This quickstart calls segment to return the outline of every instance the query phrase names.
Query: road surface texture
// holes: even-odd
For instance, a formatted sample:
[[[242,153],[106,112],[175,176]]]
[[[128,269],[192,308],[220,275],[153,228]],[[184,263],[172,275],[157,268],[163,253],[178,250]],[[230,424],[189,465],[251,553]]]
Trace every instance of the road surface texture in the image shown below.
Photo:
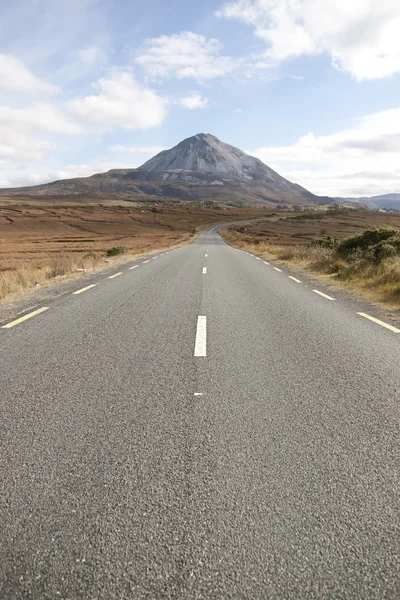
[[[1,416],[0,599],[307,599],[398,599],[400,595],[400,435],[400,333],[368,318],[355,301],[290,277],[286,271],[226,245],[212,227],[192,245],[123,267],[79,293],[67,293],[0,329]]]

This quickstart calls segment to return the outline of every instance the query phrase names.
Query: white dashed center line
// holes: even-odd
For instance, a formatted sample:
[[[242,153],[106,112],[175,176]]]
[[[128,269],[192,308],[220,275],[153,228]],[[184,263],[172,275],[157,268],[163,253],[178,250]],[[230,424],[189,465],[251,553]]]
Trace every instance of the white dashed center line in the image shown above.
[[[78,295],[97,286],[97,284],[94,284],[87,286],[74,292],[73,291],[73,295]]]
[[[272,267],[275,268],[273,269],[279,272],[282,272],[282,270],[276,267]]]
[[[195,357],[206,357],[207,324],[207,320],[206,316],[198,316],[196,336],[194,354]]]
[[[400,329],[397,328],[384,322],[377,319],[367,314],[363,313],[356,313],[363,317],[370,320],[375,323],[388,329],[396,333],[400,333]]]
[[[23,322],[49,309],[49,307],[43,307],[39,309],[38,309],[11,322],[6,325],[2,326],[2,328],[11,328],[18,324]]]
[[[264,264],[269,265],[271,264],[266,261],[264,261]]]
[[[202,274],[207,274],[207,267],[203,267],[202,272]]]
[[[112,279],[119,276],[123,274],[124,273],[120,272],[118,273],[108,277],[110,279]]]
[[[315,293],[325,298],[326,299],[333,301],[336,299],[330,296],[323,293],[317,290],[311,290]]]
[[[142,263],[145,264],[151,261],[149,259],[145,261]]]
[[[131,270],[138,268],[139,265],[135,265],[131,267],[128,269]]]
[[[288,276],[290,279],[300,284],[302,283],[301,281],[292,276]]]

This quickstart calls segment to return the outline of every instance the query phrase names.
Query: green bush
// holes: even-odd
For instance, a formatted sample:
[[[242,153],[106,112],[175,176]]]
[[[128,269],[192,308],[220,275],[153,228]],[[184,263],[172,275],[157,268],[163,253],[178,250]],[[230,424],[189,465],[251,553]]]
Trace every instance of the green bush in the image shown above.
[[[330,235],[312,240],[310,244],[311,247],[317,247],[335,251],[336,257],[349,263],[353,264],[360,261],[380,262],[386,259],[400,254],[400,230],[392,227],[386,227],[378,228],[374,227],[366,230],[362,233],[345,238],[340,238]],[[343,273],[343,268],[338,270]]]
[[[362,233],[343,239],[338,248],[338,253],[345,255],[357,249],[365,250],[366,249],[370,249],[380,242],[388,240],[393,237],[400,237],[400,230],[393,228],[378,228],[374,227],[366,230]]]
[[[374,250],[373,249],[375,259],[379,262],[385,259],[396,255],[397,251],[396,247],[390,243],[386,241],[382,241],[375,245]]]
[[[385,259],[400,253],[400,229],[388,227],[384,228],[378,228],[374,227],[366,230],[362,233],[343,239],[337,247],[337,251],[338,255],[351,261],[362,259],[374,260],[380,262]]]
[[[122,254],[124,254],[126,251],[125,247],[121,246],[116,246],[118,247],[113,247],[107,250],[107,256],[114,256]]]
[[[287,221],[291,221],[292,220],[296,221],[309,220],[320,220],[324,219],[326,215],[322,214],[323,213],[309,212],[305,212],[300,215],[288,218]]]
[[[336,249],[340,243],[341,239],[334,236],[329,235],[321,238],[317,238],[311,241],[311,246],[315,247],[319,247],[331,249]]]

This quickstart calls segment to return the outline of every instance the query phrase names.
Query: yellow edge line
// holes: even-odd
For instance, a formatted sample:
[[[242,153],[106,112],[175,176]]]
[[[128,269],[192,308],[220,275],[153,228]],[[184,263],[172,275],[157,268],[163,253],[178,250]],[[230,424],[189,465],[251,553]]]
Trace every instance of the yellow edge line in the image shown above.
[[[363,313],[356,313],[363,317],[372,321],[396,333],[400,333],[400,329],[381,321],[367,314]]]
[[[90,285],[74,292],[73,291],[73,295],[78,295],[84,292],[97,286],[97,284],[93,284],[91,285]]]
[[[317,290],[311,290],[315,293],[329,300],[333,301],[335,300],[334,298],[327,295]]]
[[[120,272],[118,273],[108,277],[110,279],[112,279],[123,274],[124,273]]]
[[[2,326],[2,328],[11,328],[18,324],[27,320],[49,309],[49,307],[43,307],[35,311],[17,319],[6,325]]]

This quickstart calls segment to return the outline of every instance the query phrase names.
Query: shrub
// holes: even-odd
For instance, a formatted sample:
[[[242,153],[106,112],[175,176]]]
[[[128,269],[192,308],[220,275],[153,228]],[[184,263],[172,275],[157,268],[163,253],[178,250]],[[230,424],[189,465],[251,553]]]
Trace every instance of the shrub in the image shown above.
[[[321,213],[305,212],[300,215],[288,218],[287,221],[292,220],[299,221],[312,219],[313,220],[320,220],[326,216]]]
[[[107,250],[107,256],[115,256],[117,255],[124,254],[126,250],[125,247],[121,246],[115,246],[117,247],[113,247]]]
[[[102,262],[103,258],[101,254],[97,252],[93,251],[90,251],[83,256],[80,262],[80,266],[84,268],[94,269],[98,264]]]
[[[336,249],[341,241],[341,239],[337,237],[329,235],[321,238],[317,238],[312,240],[310,245],[316,247],[320,247],[330,249]]]
[[[99,260],[100,257],[98,253],[94,251],[90,251],[83,256],[83,260],[91,260],[95,261]]]
[[[331,262],[331,267],[332,273],[336,273],[339,274],[344,273],[347,269],[349,264],[342,260],[337,260],[332,263]]]
[[[395,246],[386,241],[382,241],[375,245],[373,252],[376,260],[380,262],[385,259],[397,255],[397,250]]]
[[[372,249],[376,245],[391,238],[400,238],[400,230],[393,228],[378,228],[374,227],[366,230],[362,233],[343,239],[338,246],[338,253],[344,256],[351,254],[355,250],[367,251]]]
[[[71,257],[65,254],[59,254],[54,256],[50,262],[49,269],[47,273],[47,276],[49,279],[63,276],[74,271],[76,264],[75,266],[74,262]]]
[[[400,284],[393,286],[392,290],[392,294],[393,298],[399,298],[400,300]]]
[[[363,259],[380,263],[384,259],[400,254],[400,229],[388,227],[384,228],[378,228],[374,227],[366,230],[362,233],[341,240],[337,248],[337,254],[341,257],[351,262]]]

